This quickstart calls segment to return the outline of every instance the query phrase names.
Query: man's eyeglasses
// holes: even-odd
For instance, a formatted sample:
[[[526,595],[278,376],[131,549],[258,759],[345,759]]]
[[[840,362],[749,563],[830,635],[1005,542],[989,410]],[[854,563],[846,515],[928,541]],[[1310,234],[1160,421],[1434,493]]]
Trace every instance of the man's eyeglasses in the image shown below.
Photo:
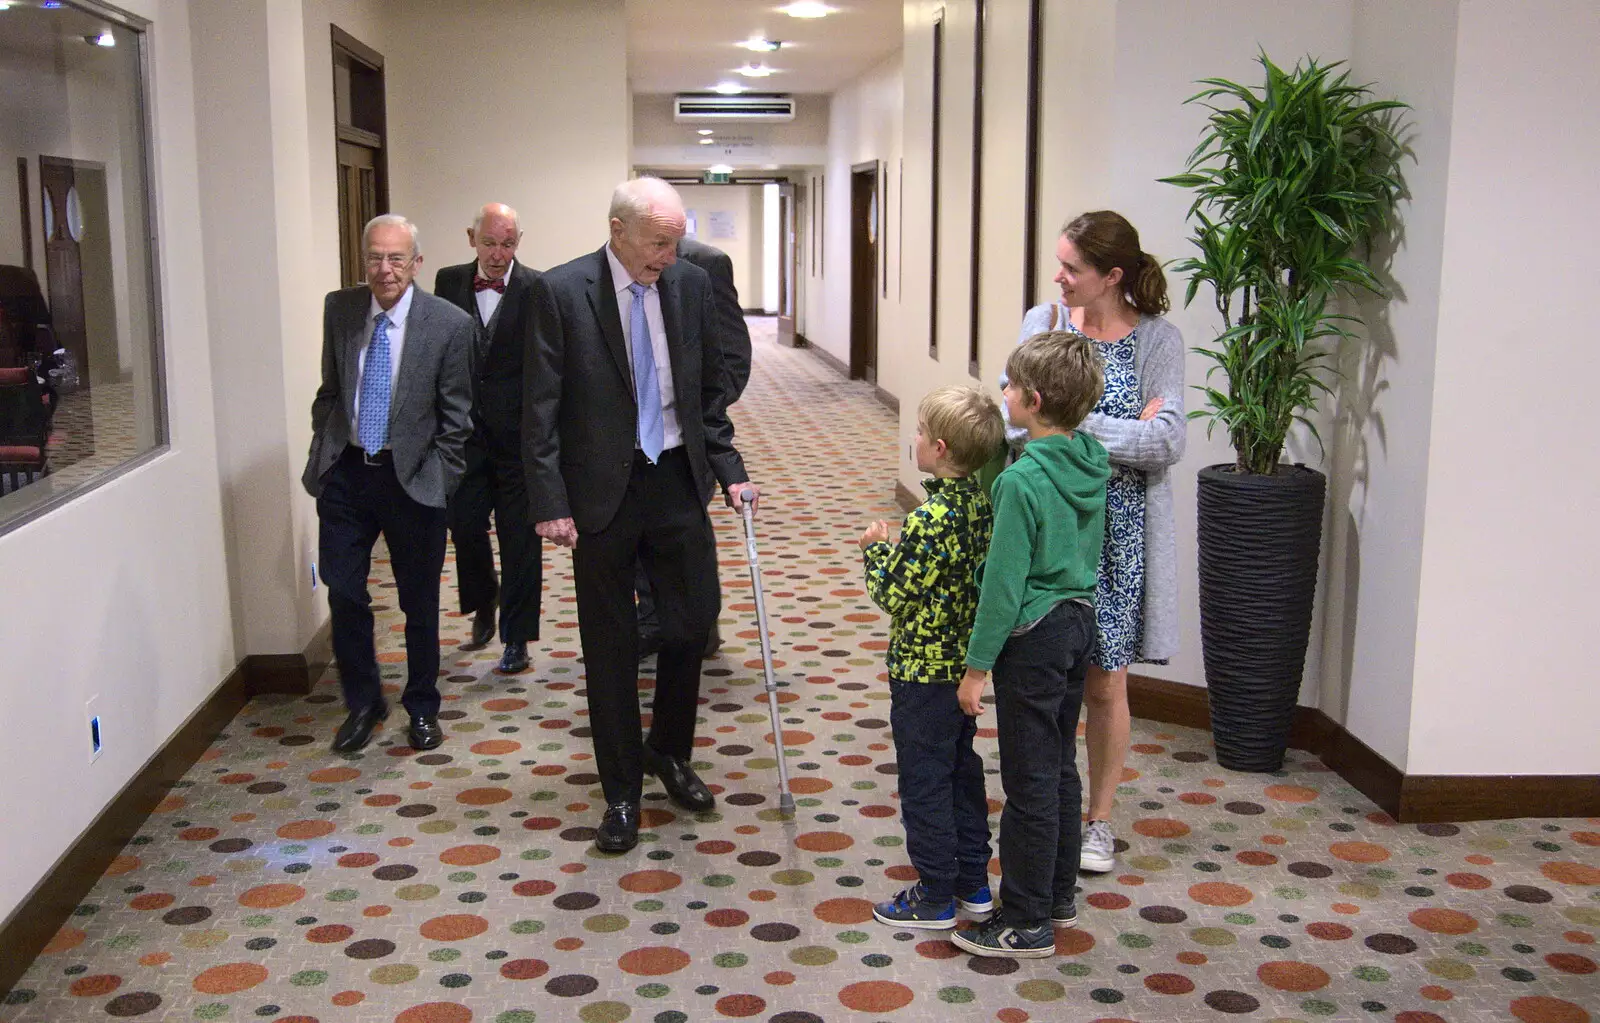
[[[385,265],[393,270],[403,270],[415,260],[416,256],[404,256],[392,253],[387,255],[369,254],[365,257],[365,265],[369,268],[377,268]]]

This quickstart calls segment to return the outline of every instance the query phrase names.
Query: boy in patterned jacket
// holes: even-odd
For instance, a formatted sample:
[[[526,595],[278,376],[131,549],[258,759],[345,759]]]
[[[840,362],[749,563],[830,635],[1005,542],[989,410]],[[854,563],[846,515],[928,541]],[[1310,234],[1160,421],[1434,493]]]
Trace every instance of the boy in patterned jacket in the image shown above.
[[[958,910],[984,919],[994,910],[987,882],[990,836],[982,759],[973,750],[976,721],[963,713],[956,697],[979,597],[977,571],[987,554],[992,526],[991,502],[975,475],[1001,448],[1005,428],[997,404],[977,389],[952,386],[933,391],[920,402],[914,451],[918,469],[933,476],[923,484],[929,498],[906,517],[898,543],[890,544],[888,522],[875,522],[861,535],[867,588],[874,602],[892,617],[888,664],[891,699],[891,727],[896,749],[900,800],[908,854],[920,880],[873,910],[876,920],[900,928],[952,930]]]

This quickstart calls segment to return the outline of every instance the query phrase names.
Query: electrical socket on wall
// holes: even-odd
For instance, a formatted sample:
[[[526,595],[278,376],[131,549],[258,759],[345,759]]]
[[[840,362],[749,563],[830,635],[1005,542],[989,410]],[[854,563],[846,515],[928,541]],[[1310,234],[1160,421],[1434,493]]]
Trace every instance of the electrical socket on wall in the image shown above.
[[[91,762],[98,760],[104,750],[104,732],[103,721],[98,709],[98,694],[86,700],[86,715],[90,736],[90,758]]]

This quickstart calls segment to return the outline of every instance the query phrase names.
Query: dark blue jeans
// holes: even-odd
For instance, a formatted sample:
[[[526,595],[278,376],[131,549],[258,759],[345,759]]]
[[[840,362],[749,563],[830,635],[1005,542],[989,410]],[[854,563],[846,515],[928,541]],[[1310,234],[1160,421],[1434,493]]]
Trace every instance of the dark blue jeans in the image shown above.
[[[955,684],[891,681],[891,727],[896,749],[900,801],[909,857],[930,897],[940,900],[967,894],[986,883],[991,846],[982,759],[972,749],[977,723],[960,709]]]
[[[1079,865],[1081,824],[1081,788],[1076,763],[1076,729],[1083,696],[1087,659],[1095,637],[1093,609],[1082,603],[1063,602],[1050,611],[1030,632],[1008,638],[993,669],[1002,784],[1006,797],[999,837],[999,854],[1002,874],[1002,912],[1008,926],[1031,927],[1047,924],[1052,906],[1072,897]]]

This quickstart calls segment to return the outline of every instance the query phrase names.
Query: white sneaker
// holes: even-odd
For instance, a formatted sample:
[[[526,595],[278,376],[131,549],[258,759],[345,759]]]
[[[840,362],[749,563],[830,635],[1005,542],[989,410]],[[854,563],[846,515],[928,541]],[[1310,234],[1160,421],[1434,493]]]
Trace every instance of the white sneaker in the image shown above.
[[[1108,821],[1096,820],[1088,823],[1084,829],[1080,854],[1080,872],[1102,873],[1111,871],[1115,865],[1115,837]]]

